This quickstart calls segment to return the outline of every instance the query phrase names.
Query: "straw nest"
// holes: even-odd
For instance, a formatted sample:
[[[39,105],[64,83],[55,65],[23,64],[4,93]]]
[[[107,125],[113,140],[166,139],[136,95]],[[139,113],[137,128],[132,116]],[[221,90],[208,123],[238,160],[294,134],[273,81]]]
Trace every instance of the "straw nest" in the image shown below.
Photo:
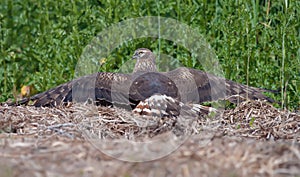
[[[236,108],[224,111],[213,116],[166,118],[135,116],[130,112],[122,109],[97,106],[86,104],[76,104],[56,108],[21,106],[16,107],[0,106],[0,174],[7,176],[60,176],[64,175],[83,176],[200,176],[251,176],[300,176],[300,114],[276,109],[267,103],[259,101],[247,101],[240,104]],[[138,142],[146,142],[156,138],[158,139],[171,132],[173,138],[181,139],[179,146],[172,150],[169,155],[141,163],[124,161],[115,156],[100,150],[94,142],[95,140],[108,141],[124,140]],[[109,143],[105,148],[116,154],[114,150],[122,150],[119,155],[131,152],[137,156],[143,156],[144,150],[136,151],[119,142],[118,146]],[[159,146],[158,148],[169,148],[166,146]]]

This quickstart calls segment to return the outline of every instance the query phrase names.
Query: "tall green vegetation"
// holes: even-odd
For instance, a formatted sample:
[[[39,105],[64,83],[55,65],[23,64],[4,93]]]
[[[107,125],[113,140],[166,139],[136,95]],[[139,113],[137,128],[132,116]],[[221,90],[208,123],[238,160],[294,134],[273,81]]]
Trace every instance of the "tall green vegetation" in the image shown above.
[[[37,92],[40,92],[72,79],[74,75],[75,66],[85,46],[101,31],[114,24],[127,19],[145,16],[161,16],[175,19],[199,31],[211,45],[217,55],[225,74],[226,78],[242,83],[257,87],[279,90],[280,94],[270,94],[269,96],[281,102],[279,106],[291,109],[299,109],[300,95],[299,91],[300,85],[300,51],[299,47],[300,31],[299,19],[300,15],[300,1],[288,1],[254,0],[243,2],[232,0],[225,1],[221,0],[200,2],[175,0],[167,2],[134,0],[130,1],[119,0],[102,2],[98,0],[87,1],[75,0],[5,0],[1,2],[0,13],[0,101],[4,101],[9,98],[13,98],[15,93],[24,85],[33,85]],[[176,58],[182,63],[189,67],[201,68],[201,64],[193,62],[193,58],[186,49],[171,42],[160,39],[144,38],[134,41],[129,41],[121,46],[108,56],[106,61],[98,70],[105,71],[114,71],[127,60],[135,49],[142,46],[161,51]]]

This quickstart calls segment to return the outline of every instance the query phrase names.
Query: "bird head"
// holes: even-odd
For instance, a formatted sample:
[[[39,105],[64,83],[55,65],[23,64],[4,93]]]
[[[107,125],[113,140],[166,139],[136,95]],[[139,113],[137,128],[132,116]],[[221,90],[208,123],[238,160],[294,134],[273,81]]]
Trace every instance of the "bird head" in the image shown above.
[[[157,72],[157,70],[155,60],[156,57],[155,56],[152,52],[152,51],[146,48],[140,48],[135,51],[133,56],[132,58],[137,60],[135,67],[133,72]]]
[[[139,59],[144,59],[155,58],[154,54],[151,52],[152,51],[146,48],[141,48],[137,49],[134,53],[133,57],[131,58],[136,59],[138,60]]]

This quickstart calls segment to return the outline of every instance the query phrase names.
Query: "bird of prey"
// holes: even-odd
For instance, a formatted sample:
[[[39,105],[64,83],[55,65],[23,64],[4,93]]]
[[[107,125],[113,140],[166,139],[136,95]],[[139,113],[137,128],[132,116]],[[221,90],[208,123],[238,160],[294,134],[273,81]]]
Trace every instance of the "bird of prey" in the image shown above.
[[[18,101],[15,105],[19,105],[30,104],[37,107],[44,106],[55,106],[74,101],[79,102],[83,102],[90,98],[94,100],[99,105],[128,105],[132,108],[134,113],[141,114],[149,114],[178,115],[181,108],[189,104],[200,105],[193,108],[198,110],[203,108],[199,103],[221,99],[227,99],[235,104],[237,96],[244,98],[266,100],[273,103],[275,101],[261,93],[269,90],[259,88],[251,87],[228,80],[199,70],[183,67],[178,68],[168,72],[158,72],[156,67],[155,56],[149,49],[141,48],[135,51],[132,58],[137,60],[132,74],[128,74],[104,72],[100,72],[78,78],[58,86],[42,93],[37,94],[29,98]]]

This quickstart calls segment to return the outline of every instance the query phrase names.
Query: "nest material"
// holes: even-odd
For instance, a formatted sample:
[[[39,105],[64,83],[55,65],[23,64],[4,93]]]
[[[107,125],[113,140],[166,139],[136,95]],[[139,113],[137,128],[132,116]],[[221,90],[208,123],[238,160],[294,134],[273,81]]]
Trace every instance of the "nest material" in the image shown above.
[[[252,137],[252,138],[269,140],[271,139],[275,140],[280,139],[293,139],[300,143],[300,134],[299,136],[300,128],[300,115],[286,111],[281,111],[275,108],[271,105],[267,103],[259,101],[249,101],[243,102],[234,109],[225,111],[220,120],[223,125],[221,129],[227,130],[226,133],[233,135],[238,134],[236,135],[247,137]]]
[[[210,176],[295,176],[300,174],[300,118],[299,114],[279,110],[266,103],[258,101],[248,101],[240,104],[235,109],[227,110],[214,117],[190,117],[187,122],[179,121],[185,119],[175,118],[137,117],[122,109],[115,108],[99,107],[83,104],[74,104],[68,107],[50,108],[41,108],[20,106],[16,107],[0,106],[0,147],[0,161],[5,163],[0,168],[1,174],[14,175],[39,175],[44,174],[48,175],[103,176],[162,176],[196,176],[200,174]],[[187,134],[189,137],[179,149],[165,158],[143,163],[127,163],[108,157],[94,147],[86,138],[84,131],[91,133],[100,139],[124,139],[142,141],[160,136],[171,131],[177,138]]]

